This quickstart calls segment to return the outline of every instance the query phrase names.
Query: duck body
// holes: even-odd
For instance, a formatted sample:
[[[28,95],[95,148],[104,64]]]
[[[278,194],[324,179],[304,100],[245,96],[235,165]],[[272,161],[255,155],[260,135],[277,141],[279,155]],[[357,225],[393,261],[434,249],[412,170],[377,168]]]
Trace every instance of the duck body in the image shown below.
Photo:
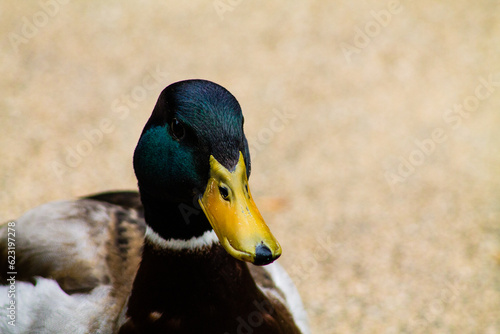
[[[145,227],[144,220],[139,216],[137,211],[100,201],[88,199],[80,199],[71,201],[58,201],[44,204],[27,212],[13,223],[15,231],[15,283],[6,280],[12,277],[7,261],[7,244],[2,241],[7,240],[7,223],[0,228],[0,256],[1,262],[0,285],[0,318],[14,320],[14,322],[0,321],[0,333],[114,333],[115,319],[126,303],[140,261]],[[15,301],[15,317],[9,318],[9,311],[5,306]],[[8,294],[8,290],[13,290],[12,299]]]
[[[203,242],[196,246],[186,244],[182,249],[175,245],[165,247],[146,239],[142,265],[138,271],[128,305],[127,314],[130,318],[119,333],[236,333],[244,327],[249,328],[256,333],[300,333],[294,324],[292,315],[285,306],[282,295],[266,295],[264,288],[259,286],[246,263],[233,258],[210,235],[205,235]],[[271,279],[270,275],[262,268],[256,267],[257,275]],[[165,304],[165,300],[173,301]],[[165,264],[158,267],[158,263]]]
[[[142,133],[134,154],[134,165],[140,192],[119,192],[99,194],[72,201],[51,202],[29,211],[16,221],[16,326],[0,323],[1,333],[308,333],[307,319],[298,293],[284,270],[274,261],[281,255],[281,248],[265,224],[252,199],[247,182],[250,172],[250,157],[243,129],[243,119],[239,105],[234,97],[221,86],[202,80],[188,80],[170,85],[162,93]],[[5,268],[0,275],[0,316],[7,318],[8,292],[6,224],[0,228],[0,264]]]

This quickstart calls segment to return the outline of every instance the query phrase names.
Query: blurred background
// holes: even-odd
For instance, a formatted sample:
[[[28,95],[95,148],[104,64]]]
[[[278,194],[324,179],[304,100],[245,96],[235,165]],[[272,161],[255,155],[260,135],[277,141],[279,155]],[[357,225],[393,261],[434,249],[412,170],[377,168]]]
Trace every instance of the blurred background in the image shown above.
[[[222,0],[148,3],[125,1],[42,0],[38,1],[2,1],[0,7],[0,221],[14,219],[30,208],[51,200],[66,199],[106,190],[137,188],[132,166],[132,151],[162,89],[172,82],[190,78],[210,79],[229,89],[239,101],[245,114],[245,128],[252,152],[252,192],[266,220],[283,247],[282,265],[286,267],[303,297],[314,333],[500,333],[500,73],[500,3],[493,1],[271,1]]]

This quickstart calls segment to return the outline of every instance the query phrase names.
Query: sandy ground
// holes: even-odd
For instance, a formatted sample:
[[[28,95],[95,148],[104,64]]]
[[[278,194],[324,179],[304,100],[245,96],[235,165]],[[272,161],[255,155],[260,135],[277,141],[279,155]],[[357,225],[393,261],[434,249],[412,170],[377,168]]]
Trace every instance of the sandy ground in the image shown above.
[[[500,149],[498,131],[500,103],[500,5],[497,1],[240,1],[160,1],[153,5],[116,1],[100,2],[44,0],[40,1],[3,1],[0,5],[0,221],[8,220],[43,202],[113,189],[134,189],[136,185],[131,162],[134,146],[161,90],[170,83],[187,78],[208,78],[228,88],[239,99],[246,117],[246,132],[253,151],[252,191],[262,212],[284,249],[281,263],[288,269],[302,295],[315,333],[500,333]]]

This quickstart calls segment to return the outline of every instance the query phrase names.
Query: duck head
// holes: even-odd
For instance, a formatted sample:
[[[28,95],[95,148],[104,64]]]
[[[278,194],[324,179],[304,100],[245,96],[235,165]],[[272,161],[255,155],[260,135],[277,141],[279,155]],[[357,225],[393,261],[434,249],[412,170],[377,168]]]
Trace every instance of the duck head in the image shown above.
[[[212,82],[203,80],[187,80],[172,84],[162,91],[151,116],[146,124],[134,153],[134,166],[144,207],[147,224],[164,239],[188,239],[199,236],[206,231],[213,229],[225,250],[237,259],[260,265],[271,263],[281,255],[281,247],[268,228],[254,202],[248,184],[250,173],[250,155],[243,129],[243,117],[240,106],[234,96],[223,87]]]

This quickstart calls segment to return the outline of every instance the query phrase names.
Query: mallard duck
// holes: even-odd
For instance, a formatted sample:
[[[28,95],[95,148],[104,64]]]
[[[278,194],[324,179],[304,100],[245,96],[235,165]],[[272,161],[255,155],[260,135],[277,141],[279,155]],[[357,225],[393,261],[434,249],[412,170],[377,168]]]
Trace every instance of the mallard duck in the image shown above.
[[[244,134],[241,108],[234,96],[224,88],[212,82],[203,80],[187,80],[172,84],[162,91],[135,149],[133,163],[138,182],[139,192],[113,192],[93,195],[75,200],[50,202],[27,212],[17,220],[4,224],[0,230],[0,252],[4,266],[0,276],[4,285],[0,291],[0,332],[8,333],[309,333],[306,316],[300,297],[290,278],[276,260],[281,254],[281,247],[266,225],[253,200],[248,183],[251,168],[248,144]],[[8,233],[15,230],[15,267],[9,267],[9,255]],[[14,298],[7,297],[14,288]],[[12,299],[16,308],[12,313]]]

